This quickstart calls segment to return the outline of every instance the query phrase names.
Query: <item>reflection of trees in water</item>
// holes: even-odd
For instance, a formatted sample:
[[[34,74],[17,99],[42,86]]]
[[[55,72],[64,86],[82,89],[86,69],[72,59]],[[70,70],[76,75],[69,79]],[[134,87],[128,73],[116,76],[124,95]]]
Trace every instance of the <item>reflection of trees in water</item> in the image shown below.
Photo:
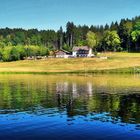
[[[19,111],[29,111],[33,113],[36,109],[36,107],[40,106],[44,108],[45,109],[54,108],[58,108],[58,110],[62,112],[66,111],[69,118],[70,117],[80,115],[86,115],[93,112],[95,113],[99,113],[108,112],[110,116],[115,119],[116,117],[120,118],[124,122],[131,122],[131,123],[135,122],[140,123],[140,95],[136,94],[129,94],[129,93],[124,95],[122,94],[106,94],[106,91],[109,92],[109,89],[103,91],[105,92],[98,92],[101,91],[99,87],[93,86],[93,84],[89,82],[82,84],[74,82],[64,82],[50,83],[46,83],[43,85],[39,85],[33,82],[34,83],[24,83],[16,81],[15,83],[10,83],[10,81],[8,82],[1,82],[0,85],[0,103],[1,113],[7,113]]]
[[[140,123],[140,95],[136,94],[131,94],[127,96],[127,95],[122,96],[120,100],[120,110],[118,111],[118,115],[121,117],[123,122],[129,122],[133,123],[135,122]]]

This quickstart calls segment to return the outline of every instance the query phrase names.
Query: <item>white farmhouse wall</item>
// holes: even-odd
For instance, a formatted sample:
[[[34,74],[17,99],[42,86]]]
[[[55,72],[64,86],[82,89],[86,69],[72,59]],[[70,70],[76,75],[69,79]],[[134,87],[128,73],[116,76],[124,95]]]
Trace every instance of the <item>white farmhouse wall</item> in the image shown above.
[[[69,58],[70,55],[69,55],[63,54],[65,55],[56,55],[56,58]]]
[[[77,57],[77,51],[73,51],[72,53],[73,57]]]
[[[89,51],[88,57],[91,57],[93,55],[92,52],[92,48],[90,48]]]

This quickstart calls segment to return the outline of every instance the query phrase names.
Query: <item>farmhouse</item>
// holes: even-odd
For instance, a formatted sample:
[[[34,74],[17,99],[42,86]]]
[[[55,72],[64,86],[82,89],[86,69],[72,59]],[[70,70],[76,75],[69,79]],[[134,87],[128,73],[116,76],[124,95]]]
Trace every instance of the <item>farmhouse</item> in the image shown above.
[[[72,52],[73,57],[92,57],[93,56],[92,51],[92,49],[90,47],[86,46],[79,46],[81,47],[76,46],[78,47],[73,47],[73,51],[72,49],[73,54]]]
[[[70,52],[66,51],[61,49],[61,50],[56,51],[55,54],[56,58],[68,58],[70,56]]]

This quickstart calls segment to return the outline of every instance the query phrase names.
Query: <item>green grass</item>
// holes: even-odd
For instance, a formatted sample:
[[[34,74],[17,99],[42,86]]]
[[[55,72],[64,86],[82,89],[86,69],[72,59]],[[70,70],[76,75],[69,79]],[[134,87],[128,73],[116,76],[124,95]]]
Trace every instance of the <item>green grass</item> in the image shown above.
[[[75,73],[122,73],[140,73],[140,53],[103,53],[98,55],[99,57],[97,58],[72,58],[68,59],[58,58],[49,58],[45,60],[27,60],[11,62],[0,62],[0,73],[13,73],[24,74],[22,73],[29,74],[56,74]],[[104,59],[100,58],[100,56],[107,56],[108,58],[109,59]]]

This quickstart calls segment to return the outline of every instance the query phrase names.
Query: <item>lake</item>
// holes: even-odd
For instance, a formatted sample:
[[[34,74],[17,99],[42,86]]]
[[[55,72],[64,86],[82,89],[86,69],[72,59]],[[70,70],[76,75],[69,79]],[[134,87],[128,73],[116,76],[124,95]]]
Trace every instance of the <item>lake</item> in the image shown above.
[[[31,75],[21,74],[17,75],[11,74],[1,74],[0,77],[0,140],[59,140],[68,139],[93,140],[99,139],[116,140],[129,140],[140,139],[140,75],[70,75]]]

